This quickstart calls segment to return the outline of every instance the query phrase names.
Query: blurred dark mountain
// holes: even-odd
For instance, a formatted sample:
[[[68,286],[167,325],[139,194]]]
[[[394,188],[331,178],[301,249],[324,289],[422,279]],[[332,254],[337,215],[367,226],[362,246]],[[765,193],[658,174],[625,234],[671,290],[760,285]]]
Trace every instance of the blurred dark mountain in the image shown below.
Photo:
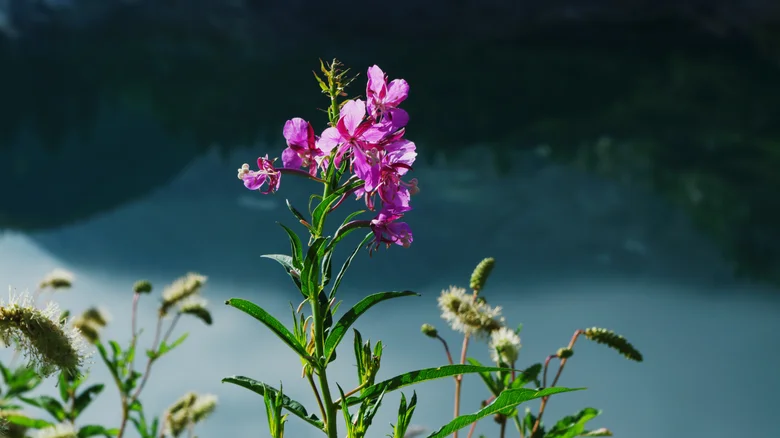
[[[492,145],[497,172],[506,171],[504,152],[526,148],[621,181],[641,184],[683,207],[702,230],[713,236],[741,273],[780,284],[780,123],[780,43],[780,7],[769,1],[674,1],[420,2],[405,0],[384,8],[346,7],[336,11],[326,2],[50,0],[46,1],[0,0],[0,24],[9,36],[0,45],[0,229],[45,230],[84,220],[146,195],[173,178],[194,159],[214,146],[224,151],[261,141],[279,142],[283,121],[294,116],[321,121],[317,89],[310,74],[320,58],[338,57],[358,73],[374,63],[412,83],[411,97],[405,106],[415,120],[408,133],[420,146],[425,159],[442,152],[455,157],[460,149],[476,144]]]

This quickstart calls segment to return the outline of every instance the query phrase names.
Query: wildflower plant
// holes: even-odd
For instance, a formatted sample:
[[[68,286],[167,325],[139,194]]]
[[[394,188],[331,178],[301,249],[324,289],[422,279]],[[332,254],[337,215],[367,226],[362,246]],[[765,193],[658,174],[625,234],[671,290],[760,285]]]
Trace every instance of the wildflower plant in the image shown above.
[[[131,315],[131,337],[126,347],[113,340],[104,343],[102,331],[112,320],[106,309],[91,307],[75,317],[70,317],[69,311],[62,312],[51,301],[42,309],[37,306],[37,300],[44,292],[73,287],[74,276],[66,271],[56,270],[45,277],[34,294],[12,294],[9,302],[0,304],[0,338],[6,346],[12,346],[28,359],[27,364],[15,365],[16,356],[9,364],[0,363],[3,384],[0,388],[0,436],[24,438],[31,431],[36,431],[33,436],[42,438],[121,437],[125,436],[128,424],[132,424],[142,438],[180,437],[184,432],[193,437],[193,428],[213,412],[217,403],[214,396],[189,394],[192,403],[167,410],[161,417],[148,418],[139,395],[149,379],[153,364],[184,341],[187,333],[171,341],[172,333],[182,315],[192,315],[210,325],[213,319],[199,293],[207,278],[191,272],[164,289],[157,313],[157,324],[151,348],[147,349],[143,372],[136,370],[136,355],[142,330],[137,327],[139,299],[153,290],[150,283],[142,280],[134,285]],[[107,367],[120,395],[121,421],[116,427],[93,424],[81,424],[79,417],[106,388],[102,383],[88,384],[88,346],[95,347],[103,364]],[[32,395],[45,378],[56,373],[58,377],[57,384],[58,396]],[[38,419],[22,409],[26,406],[38,408],[48,413],[51,419]]]
[[[263,324],[300,357],[303,376],[311,387],[318,414],[313,413],[272,386],[248,377],[232,376],[222,380],[251,390],[264,396],[272,438],[282,438],[288,413],[321,431],[329,438],[338,438],[338,419],[343,417],[347,438],[365,438],[385,394],[419,382],[471,373],[503,372],[505,368],[461,363],[414,371],[383,380],[379,378],[380,363],[385,352],[382,342],[363,341],[360,331],[354,330],[353,350],[357,367],[357,381],[351,389],[345,391],[343,382],[331,382],[327,371],[337,359],[336,350],[357,319],[375,305],[390,299],[419,295],[410,291],[381,292],[365,297],[336,319],[341,302],[337,301],[338,289],[353,259],[365,246],[370,255],[380,247],[396,245],[407,248],[414,242],[411,227],[401,219],[412,210],[411,199],[419,190],[416,179],[405,180],[416,158],[416,144],[404,137],[410,114],[398,106],[408,98],[409,84],[403,79],[389,80],[377,65],[368,68],[365,98],[347,99],[346,87],[355,79],[335,60],[327,65],[320,63],[322,75],[314,74],[322,92],[328,97],[327,126],[317,135],[313,124],[300,118],[289,119],[281,130],[287,144],[281,155],[281,165],[267,155],[258,158],[256,170],[245,164],[238,169],[238,177],[247,189],[271,195],[280,189],[283,175],[306,177],[322,190],[312,194],[306,214],[287,201],[287,207],[309,238],[303,238],[290,227],[280,224],[290,241],[291,253],[264,256],[279,263],[290,277],[303,300],[297,307],[292,304],[292,326],[288,327],[255,303],[239,298],[228,299],[227,304],[248,314]],[[515,407],[522,402],[570,390],[565,388],[547,388],[539,390],[512,388],[503,392],[487,407],[474,414],[457,418],[428,437],[443,437],[481,418]],[[392,429],[392,437],[400,438],[412,433],[409,427],[417,401],[416,393],[407,401],[403,393],[397,422]],[[368,232],[333,276],[333,256],[335,247],[360,228]],[[475,307],[467,320],[460,321],[462,330],[470,331],[488,324],[499,325],[494,309],[485,305]],[[365,208],[349,213],[331,235],[324,230],[328,218],[351,197],[363,202]],[[359,219],[360,215],[371,211],[372,219]]]
[[[594,328],[576,330],[568,345],[548,356],[544,362],[531,365],[521,371],[515,369],[521,348],[520,327],[514,329],[506,325],[500,308],[488,305],[482,292],[495,263],[494,258],[486,258],[479,263],[473,272],[470,281],[471,294],[464,289],[454,286],[444,289],[438,299],[441,316],[453,330],[463,334],[459,363],[483,366],[478,360],[467,356],[470,339],[476,339],[486,341],[490,359],[499,369],[495,371],[483,371],[478,373],[490,393],[489,397],[482,401],[483,411],[489,408],[508,392],[529,386],[541,389],[555,389],[565,365],[574,353],[574,345],[580,337],[602,344],[616,350],[630,360],[641,362],[644,358],[626,339],[606,329]],[[535,414],[527,407],[523,418],[515,406],[511,406],[498,410],[490,410],[500,427],[500,438],[505,438],[507,424],[511,420],[521,438],[570,438],[580,436],[612,436],[612,432],[605,428],[585,430],[586,423],[601,414],[599,410],[589,407],[556,422],[547,430],[542,422],[542,418],[549,401],[549,395],[541,396],[540,407]],[[422,324],[421,331],[424,335],[440,341],[450,364],[455,364],[448,343],[431,324]],[[461,391],[463,375],[456,375],[455,380],[454,415],[458,419],[461,406]],[[559,365],[555,376],[548,387],[548,370],[553,360],[559,360]],[[475,432],[477,416],[475,416],[467,436],[471,438]],[[459,436],[456,430],[454,436]]]

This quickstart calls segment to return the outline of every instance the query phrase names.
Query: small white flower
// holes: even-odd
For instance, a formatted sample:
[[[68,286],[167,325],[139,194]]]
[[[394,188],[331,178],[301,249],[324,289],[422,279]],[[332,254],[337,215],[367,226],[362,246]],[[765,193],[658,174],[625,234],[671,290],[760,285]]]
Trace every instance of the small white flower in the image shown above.
[[[521,344],[520,338],[515,331],[507,327],[503,327],[492,332],[489,344],[491,359],[497,363],[503,363],[511,365],[517,360]]]

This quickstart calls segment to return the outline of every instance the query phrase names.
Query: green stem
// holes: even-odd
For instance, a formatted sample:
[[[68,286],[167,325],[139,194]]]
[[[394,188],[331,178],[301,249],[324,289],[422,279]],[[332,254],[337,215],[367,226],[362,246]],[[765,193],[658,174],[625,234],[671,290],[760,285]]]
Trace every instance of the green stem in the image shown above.
[[[325,410],[325,425],[328,438],[338,438],[337,428],[336,424],[337,410],[332,398],[326,372],[327,363],[320,363],[317,370],[323,402]],[[324,356],[324,342],[323,317],[317,293],[312,293],[310,300],[312,308],[316,356],[319,362]]]

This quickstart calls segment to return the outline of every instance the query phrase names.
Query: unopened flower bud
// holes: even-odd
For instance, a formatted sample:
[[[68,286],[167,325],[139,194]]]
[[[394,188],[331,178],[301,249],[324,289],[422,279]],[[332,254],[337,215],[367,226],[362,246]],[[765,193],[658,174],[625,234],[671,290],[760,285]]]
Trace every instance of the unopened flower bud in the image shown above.
[[[179,313],[192,315],[203,321],[206,325],[212,325],[212,317],[209,311],[206,307],[208,301],[198,296],[191,296],[179,302]]]
[[[566,348],[561,348],[557,351],[556,356],[557,356],[561,359],[565,359],[569,358],[574,355],[572,354],[574,353],[572,349]]]
[[[145,280],[140,280],[135,283],[133,287],[134,293],[141,294],[147,294],[151,292],[152,290],[152,285],[149,281]]]
[[[438,332],[436,328],[435,327],[431,325],[426,323],[427,324],[423,324],[421,328],[421,332],[425,335],[432,338],[436,338],[438,336]]]
[[[495,262],[494,258],[485,258],[479,263],[473,272],[471,277],[470,284],[471,289],[477,292],[481,291],[484,287],[486,281],[492,270],[494,266]]]

